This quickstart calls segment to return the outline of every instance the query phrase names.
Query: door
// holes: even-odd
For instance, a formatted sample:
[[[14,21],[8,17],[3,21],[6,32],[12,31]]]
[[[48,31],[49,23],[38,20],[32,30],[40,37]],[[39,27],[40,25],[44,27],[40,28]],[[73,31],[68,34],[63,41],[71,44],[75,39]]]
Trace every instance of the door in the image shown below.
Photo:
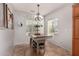
[[[74,23],[74,38],[75,38],[79,39],[79,18],[75,18]]]
[[[79,56],[79,39],[74,39],[73,42],[74,40],[73,45],[74,43],[73,47],[74,45],[73,49],[74,51],[73,52],[73,56]]]
[[[79,4],[75,5],[73,7],[73,41],[72,52],[73,54],[71,55],[75,56],[79,56]]]

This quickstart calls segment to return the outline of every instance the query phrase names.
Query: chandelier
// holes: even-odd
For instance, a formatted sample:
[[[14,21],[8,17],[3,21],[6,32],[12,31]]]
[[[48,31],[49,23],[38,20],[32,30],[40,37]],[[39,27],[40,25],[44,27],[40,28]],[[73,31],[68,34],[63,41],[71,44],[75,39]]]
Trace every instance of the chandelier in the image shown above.
[[[35,16],[35,20],[38,21],[42,20],[44,18],[40,15],[39,10],[39,6],[41,5],[37,4],[38,10],[37,14]]]
[[[36,13],[34,20],[35,18],[36,24],[34,27],[36,28],[35,36],[36,35],[40,35],[41,34],[40,31],[40,27],[42,27],[41,20],[42,22],[43,18],[40,14],[39,11],[39,6],[41,5],[37,4],[38,10],[37,15]]]

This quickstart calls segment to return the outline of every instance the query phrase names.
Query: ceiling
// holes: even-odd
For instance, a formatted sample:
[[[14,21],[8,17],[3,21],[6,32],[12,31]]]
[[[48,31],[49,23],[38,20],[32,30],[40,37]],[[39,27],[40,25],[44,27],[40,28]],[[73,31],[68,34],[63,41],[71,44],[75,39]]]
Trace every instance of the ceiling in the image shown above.
[[[35,3],[9,3],[15,10],[28,12],[32,14],[36,14],[37,12],[37,4]],[[45,15],[49,13],[57,8],[58,8],[63,5],[65,4],[63,3],[40,3],[40,8],[39,6],[40,13],[41,15]]]

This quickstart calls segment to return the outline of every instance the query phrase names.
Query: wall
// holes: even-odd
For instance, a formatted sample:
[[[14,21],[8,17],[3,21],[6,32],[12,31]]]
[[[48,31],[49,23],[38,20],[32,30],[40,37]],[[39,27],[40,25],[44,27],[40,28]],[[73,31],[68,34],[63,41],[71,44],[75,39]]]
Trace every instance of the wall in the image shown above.
[[[15,32],[15,36],[14,45],[23,44],[29,44],[30,42],[30,38],[29,33],[31,33],[29,32],[34,33],[34,28],[33,27],[36,23],[36,22],[33,17],[34,15],[28,13],[23,11],[15,11],[14,14],[14,24]],[[43,26],[40,31],[42,32],[43,34],[44,31]],[[21,28],[20,23],[24,24],[23,25]],[[44,21],[41,21],[42,25],[44,25],[43,22]],[[43,31],[41,31],[41,30],[42,30]]]
[[[65,49],[70,50],[72,49],[72,4],[68,4],[64,6],[63,7],[58,9],[59,10],[54,10],[56,11],[52,12],[49,14],[45,16],[45,28],[46,30],[45,31],[47,32],[47,27],[46,29],[47,23],[47,21],[54,18],[58,18],[59,19],[58,24],[58,33],[55,35],[54,35],[52,39],[49,39],[49,41]],[[46,32],[45,34],[47,34]]]
[[[4,28],[3,25],[3,5],[4,4],[0,3],[0,56],[7,56],[11,55],[9,56],[13,55],[13,50],[14,38],[14,30]]]
[[[13,44],[14,34],[13,30],[5,29],[3,27],[2,31],[0,28],[0,56],[4,56],[13,55]]]
[[[31,14],[27,13],[28,12],[19,11],[15,11],[14,14],[14,22],[15,36],[14,45],[21,44],[25,44],[23,43],[28,44],[29,44],[30,40],[29,42],[29,35],[28,37],[29,32],[29,28],[28,25],[32,24],[33,20],[31,18]],[[20,23],[24,24],[23,25],[21,28]]]
[[[0,3],[0,27],[4,26],[3,25],[3,5],[4,4]]]

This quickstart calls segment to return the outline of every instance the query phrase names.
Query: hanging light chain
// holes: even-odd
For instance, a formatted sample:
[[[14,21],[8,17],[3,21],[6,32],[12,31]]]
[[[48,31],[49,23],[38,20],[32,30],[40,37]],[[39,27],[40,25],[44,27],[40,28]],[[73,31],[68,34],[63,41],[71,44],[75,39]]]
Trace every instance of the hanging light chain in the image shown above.
[[[38,3],[37,8],[38,6],[38,11],[37,15],[39,16],[40,15],[39,11],[39,7],[40,5]]]

